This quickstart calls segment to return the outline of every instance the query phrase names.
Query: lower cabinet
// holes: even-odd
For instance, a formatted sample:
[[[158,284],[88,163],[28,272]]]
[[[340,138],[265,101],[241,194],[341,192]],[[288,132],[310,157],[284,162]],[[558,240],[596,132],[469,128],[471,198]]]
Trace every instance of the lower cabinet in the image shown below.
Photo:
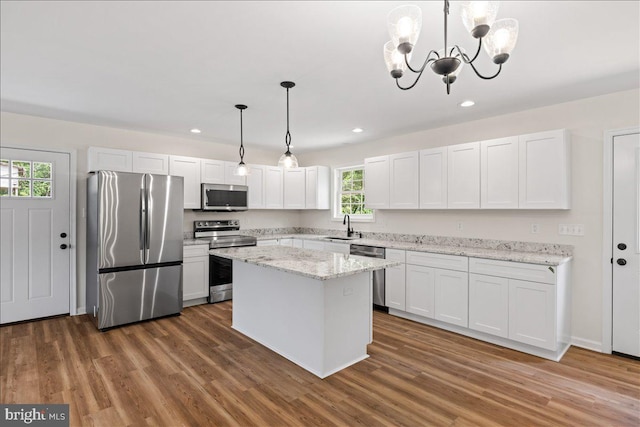
[[[509,324],[509,280],[505,278],[475,274],[471,273],[469,276],[469,328],[475,330],[505,338],[507,338],[509,334],[508,328]]]
[[[557,346],[556,337],[556,308],[555,285],[509,279],[509,338],[516,341],[551,350],[555,350]]]
[[[183,247],[183,303],[195,299],[207,297],[209,288],[209,245],[191,245]]]
[[[265,240],[257,240],[256,245],[259,246],[270,246],[277,245],[279,244],[277,239],[269,239]]]
[[[350,254],[350,244],[346,243],[324,242],[324,250],[328,252],[333,252],[345,254]]]
[[[468,273],[464,272],[438,269],[435,269],[435,297],[434,301],[435,311],[435,319],[460,326],[464,327],[468,327]]]
[[[385,303],[387,307],[405,311],[406,304],[406,280],[405,251],[403,250],[387,249],[385,255],[386,260],[401,261],[401,265],[394,267],[389,267],[385,269]]]
[[[320,250],[320,251],[324,250],[324,246],[325,242],[316,240],[303,240],[303,248],[307,249]]]
[[[415,314],[425,317],[430,318],[435,318],[434,307],[435,283],[435,268],[407,264],[406,267],[406,311]]]

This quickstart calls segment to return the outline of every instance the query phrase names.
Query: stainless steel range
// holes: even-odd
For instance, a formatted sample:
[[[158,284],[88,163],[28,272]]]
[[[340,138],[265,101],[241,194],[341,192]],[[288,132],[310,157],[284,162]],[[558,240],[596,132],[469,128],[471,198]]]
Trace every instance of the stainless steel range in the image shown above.
[[[209,241],[209,247],[212,249],[248,246],[255,246],[257,240],[255,237],[242,235],[239,234],[240,226],[239,220],[216,220],[212,221],[194,221],[194,238]],[[232,266],[232,260],[210,255],[209,274],[209,279],[210,291],[208,301],[210,303],[215,303],[232,299],[232,285],[233,281]]]

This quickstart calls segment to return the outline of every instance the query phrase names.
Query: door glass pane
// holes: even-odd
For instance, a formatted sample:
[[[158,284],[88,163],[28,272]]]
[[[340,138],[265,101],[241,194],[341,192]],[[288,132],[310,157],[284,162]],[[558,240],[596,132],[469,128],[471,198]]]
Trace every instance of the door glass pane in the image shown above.
[[[29,178],[31,177],[31,163],[27,161],[12,161],[11,175],[12,177]]]
[[[5,159],[0,159],[0,177],[9,177],[9,164],[10,164],[9,160]]]
[[[16,179],[12,180],[11,179],[12,195],[18,197],[31,197],[31,180],[14,180]]]
[[[8,196],[9,194],[9,190],[10,180],[8,179],[0,179],[0,196]]]
[[[51,181],[47,181],[33,180],[33,197],[42,197],[51,198]]]
[[[38,178],[51,179],[52,164],[47,162],[33,162],[33,178]]]

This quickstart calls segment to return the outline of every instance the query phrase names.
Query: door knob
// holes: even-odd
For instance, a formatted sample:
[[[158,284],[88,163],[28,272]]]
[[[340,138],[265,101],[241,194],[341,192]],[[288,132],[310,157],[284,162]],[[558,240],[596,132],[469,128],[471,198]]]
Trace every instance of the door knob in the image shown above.
[[[60,249],[66,249],[68,246],[65,244],[61,244],[60,247]]]
[[[627,245],[623,243],[619,243],[617,246],[618,249],[621,250],[625,250],[627,247]]]
[[[64,233],[64,232],[60,234],[61,239],[62,238],[66,238],[67,237],[67,233]]]
[[[623,266],[627,264],[627,261],[625,259],[619,258],[621,259],[617,259],[616,261],[618,265]]]

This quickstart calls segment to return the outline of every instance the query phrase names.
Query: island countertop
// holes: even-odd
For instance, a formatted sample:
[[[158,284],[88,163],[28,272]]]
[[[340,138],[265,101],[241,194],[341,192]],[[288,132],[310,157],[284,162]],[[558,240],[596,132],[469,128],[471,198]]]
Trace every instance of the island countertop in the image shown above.
[[[210,250],[211,255],[249,263],[319,280],[328,280],[351,275],[400,265],[401,263],[396,261],[306,249],[281,246],[253,246]]]

